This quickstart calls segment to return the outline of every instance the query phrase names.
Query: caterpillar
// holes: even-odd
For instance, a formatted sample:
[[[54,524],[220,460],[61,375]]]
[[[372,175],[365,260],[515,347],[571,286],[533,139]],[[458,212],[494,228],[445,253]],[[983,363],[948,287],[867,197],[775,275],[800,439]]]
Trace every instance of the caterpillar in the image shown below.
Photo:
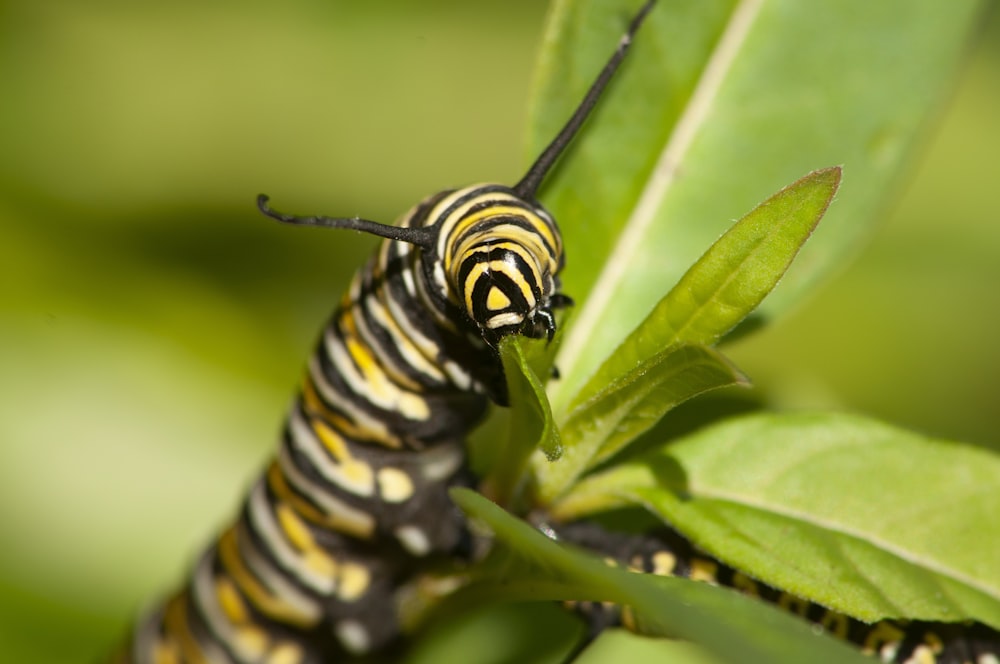
[[[579,130],[617,70],[655,0],[648,0],[632,19],[619,44],[568,121],[516,185],[482,184],[436,193],[416,205],[393,226],[359,218],[289,215],[274,210],[264,194],[256,202],[261,213],[281,223],[356,230],[384,238],[374,255],[356,275],[320,335],[280,435],[277,454],[250,489],[236,519],[200,556],[181,590],[139,620],[119,661],[155,664],[265,662],[269,664],[314,664],[385,651],[401,639],[399,605],[408,585],[435,562],[470,558],[475,547],[462,517],[447,498],[449,487],[476,484],[464,457],[463,441],[492,402],[505,406],[508,397],[497,346],[508,335],[553,339],[557,311],[572,304],[558,280],[566,259],[558,225],[536,198],[539,186]],[[657,572],[666,552],[677,562],[667,572],[689,576],[713,563],[693,555],[681,538],[621,546],[613,533],[594,537],[588,527],[564,526],[560,537],[629,562],[638,555],[642,568]],[[627,609],[607,616],[601,606],[580,607],[594,624],[627,620]],[[735,572],[718,572],[713,580],[739,586]],[[758,595],[781,603],[789,595],[761,590]],[[841,635],[862,643],[873,634],[847,631]]]
[[[471,544],[462,518],[446,497],[449,487],[473,483],[465,462],[462,441],[492,401],[502,405],[508,400],[497,344],[506,334],[551,339],[556,329],[555,311],[571,303],[560,291],[558,275],[564,264],[562,240],[554,218],[534,199],[539,185],[585,121],[620,64],[654,0],[649,0],[633,18],[614,52],[566,124],[516,185],[482,184],[436,193],[415,206],[394,227],[363,219],[285,215],[271,208],[265,195],[257,197],[260,212],[282,223],[357,230],[385,238],[370,261],[357,273],[323,331],[308,362],[306,376],[284,424],[276,456],[249,491],[238,517],[198,559],[184,588],[137,623],[124,662],[266,662],[270,664],[309,664],[384,650],[399,638],[397,595],[409,579],[435,559],[468,556]]]

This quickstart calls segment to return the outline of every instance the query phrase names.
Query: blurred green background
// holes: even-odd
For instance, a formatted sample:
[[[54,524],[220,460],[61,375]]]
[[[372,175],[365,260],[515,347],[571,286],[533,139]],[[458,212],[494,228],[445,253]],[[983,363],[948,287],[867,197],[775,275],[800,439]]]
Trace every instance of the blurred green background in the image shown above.
[[[266,191],[279,209],[392,220],[424,195],[444,187],[485,180],[515,181],[527,160],[522,148],[523,122],[546,5],[537,0],[473,3],[456,1],[355,3],[314,0],[141,3],[118,1],[20,0],[0,3],[0,437],[0,659],[37,662],[90,661],[113,643],[137,607],[178,578],[197,548],[234,509],[243,489],[267,455],[314,335],[374,242],[352,234],[281,227],[255,214],[253,196]],[[1000,344],[1000,294],[1000,16],[993,2],[900,199],[867,250],[786,320],[727,349],[778,408],[821,407],[864,412],[922,432],[1000,449]]]

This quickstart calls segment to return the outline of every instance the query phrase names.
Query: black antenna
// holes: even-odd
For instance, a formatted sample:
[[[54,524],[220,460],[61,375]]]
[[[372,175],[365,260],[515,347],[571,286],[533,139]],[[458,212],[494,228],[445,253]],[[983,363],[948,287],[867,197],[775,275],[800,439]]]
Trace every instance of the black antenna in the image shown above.
[[[436,238],[436,232],[429,227],[400,227],[383,224],[357,217],[349,218],[337,218],[321,216],[297,216],[287,215],[276,211],[268,206],[269,196],[260,193],[257,198],[257,206],[263,214],[278,221],[291,224],[356,230],[382,237],[415,245],[428,249],[432,247]]]
[[[626,55],[635,34],[654,5],[657,0],[648,0],[631,21],[626,32],[622,37],[616,50],[604,67],[567,123],[537,159],[522,179],[513,188],[519,197],[528,200],[533,199],[538,188],[548,172],[574,137],[586,119]]]

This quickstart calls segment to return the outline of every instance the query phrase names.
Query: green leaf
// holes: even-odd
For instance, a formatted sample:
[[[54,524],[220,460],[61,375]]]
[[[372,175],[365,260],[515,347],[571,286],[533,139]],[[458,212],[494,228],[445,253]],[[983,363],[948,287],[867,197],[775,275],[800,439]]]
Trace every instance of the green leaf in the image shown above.
[[[727,226],[764,197],[801,174],[829,164],[842,164],[849,174],[835,210],[760,312],[763,319],[772,318],[846,260],[872,231],[873,222],[897,188],[898,177],[952,73],[982,1],[895,0],[812,3],[789,0],[720,0],[711,2],[659,2],[636,38],[634,48],[588,125],[539,196],[560,222],[568,254],[563,289],[579,303],[557,363],[565,377],[550,387],[555,410],[560,413],[604,359]],[[610,52],[639,1],[563,0],[554,4],[541,63],[530,127],[529,155],[536,155],[563,123]]]
[[[685,638],[699,644],[722,662],[770,662],[776,664],[796,664],[800,662],[861,663],[869,661],[846,645],[814,631],[809,625],[774,607],[756,602],[733,591],[681,578],[635,574],[610,566],[593,556],[559,545],[520,520],[510,515],[480,495],[466,489],[452,489],[451,497],[467,515],[490,529],[500,543],[525,564],[513,575],[471,585],[457,594],[453,601],[462,602],[478,594],[493,602],[504,599],[611,601],[633,607],[643,628],[654,634]]]
[[[421,629],[412,647],[408,646],[402,661],[406,664],[435,664],[473,661],[477,664],[564,664],[582,636],[583,626],[575,617],[554,604],[526,603],[495,603],[474,611],[465,611],[444,616]]]
[[[505,505],[516,489],[516,485],[523,476],[528,459],[535,449],[541,449],[546,459],[553,461],[559,458],[562,452],[559,430],[555,427],[544,387],[536,373],[539,368],[552,365],[544,343],[531,343],[515,334],[502,339],[499,349],[509,392],[511,411],[508,441],[503,453],[498,456],[485,482],[484,491]],[[528,354],[523,347],[527,343],[534,352]]]
[[[610,380],[618,379],[664,347],[680,342],[712,344],[751,313],[777,284],[826,211],[840,183],[840,169],[835,167],[813,172],[778,192],[746,215],[713,244],[604,363],[575,399],[574,404],[592,397]]]
[[[1000,628],[1000,466],[1000,456],[979,449],[926,438],[853,415],[754,415],[711,427],[645,458],[585,480],[553,511],[562,518],[617,504],[643,504],[712,555],[766,583],[867,621],[896,617],[943,621],[975,620]]]
[[[539,495],[543,503],[550,503],[570,486],[581,474],[617,453],[660,420],[669,410],[686,400],[710,390],[730,385],[748,385],[749,381],[721,354],[705,346],[694,344],[682,344],[666,347],[596,393],[587,401],[578,405],[568,416],[561,432],[565,453],[558,463],[548,463],[542,459],[534,465],[539,486]]]
[[[574,664],[605,664],[609,662],[627,662],[634,664],[672,662],[687,664],[717,664],[718,660],[706,654],[704,650],[686,642],[663,639],[652,639],[619,629],[606,629],[574,661]]]

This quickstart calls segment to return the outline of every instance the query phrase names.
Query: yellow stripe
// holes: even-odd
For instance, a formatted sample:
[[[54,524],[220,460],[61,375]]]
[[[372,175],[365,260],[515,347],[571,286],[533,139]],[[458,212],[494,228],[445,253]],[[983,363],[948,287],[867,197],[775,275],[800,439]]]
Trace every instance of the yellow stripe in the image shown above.
[[[210,664],[205,656],[201,647],[197,640],[191,632],[187,617],[187,594],[186,592],[172,598],[165,608],[164,625],[171,638],[179,648],[183,660],[192,664]]]
[[[441,382],[445,380],[445,376],[434,362],[430,361],[420,348],[400,326],[385,304],[385,298],[388,297],[381,285],[373,296],[375,300],[370,313],[376,320],[390,335],[398,351],[409,367],[436,381]],[[422,389],[422,386],[415,384],[415,388]]]
[[[338,597],[346,602],[353,602],[362,597],[370,586],[370,573],[368,569],[361,564],[353,563],[344,563],[341,568],[339,588],[337,592]]]
[[[487,184],[476,184],[453,192],[439,201],[429,213],[427,219],[427,225],[439,224],[439,232],[437,246],[439,256],[446,256],[445,247],[455,239],[454,227],[472,208],[491,198],[496,201],[515,201],[520,200],[512,194],[499,192],[490,194],[485,194],[479,190],[493,185]],[[443,216],[445,211],[463,198],[471,194],[475,194],[472,198],[450,212],[447,217]]]
[[[369,525],[361,523],[355,520],[344,518],[340,515],[324,513],[295,493],[288,484],[281,470],[279,462],[274,461],[267,470],[268,483],[276,495],[291,506],[295,512],[308,521],[325,528],[331,529],[363,539],[370,539],[374,529],[374,524]]]
[[[304,659],[304,654],[299,646],[290,642],[281,642],[273,649],[265,661],[265,664],[298,664]]]
[[[550,252],[537,234],[516,225],[509,224],[495,227],[486,232],[478,234],[472,234],[464,238],[461,243],[450,246],[448,257],[456,256],[463,260],[468,253],[485,243],[491,243],[489,249],[500,247],[515,251],[530,264],[535,264],[539,259],[548,264],[550,270],[554,273],[558,268],[557,255]],[[541,277],[536,273],[536,279]]]
[[[461,286],[465,303],[466,309],[470,314],[473,312],[473,302],[474,288],[479,278],[490,269],[490,264],[485,262],[475,265],[466,277],[465,281]]]
[[[241,596],[232,581],[225,577],[216,577],[215,582],[215,590],[219,604],[226,616],[230,622],[237,625],[249,622],[249,614]]]
[[[158,639],[153,649],[152,660],[154,664],[181,664],[180,654],[174,644],[170,644]]]
[[[343,399],[345,409],[352,409],[348,417],[342,416],[331,410],[319,395],[322,386],[316,382],[324,380],[318,357],[313,356],[309,362],[310,367],[303,388],[303,401],[309,406],[314,408],[314,412],[346,435],[355,439],[373,442],[392,449],[402,448],[402,441],[390,431],[384,424],[364,411],[357,402],[346,395],[340,395],[332,386],[328,387],[334,395]],[[319,378],[313,375],[313,371],[319,373]],[[349,418],[357,418],[357,423]]]
[[[875,653],[878,654],[884,647],[895,644],[902,640],[905,635],[903,631],[893,625],[885,622],[882,622],[875,625],[866,637],[862,646],[862,652],[869,654]]]
[[[669,551],[663,550],[653,554],[652,558],[653,574],[664,576],[668,576],[673,574],[677,564],[677,559],[675,555]]]
[[[522,270],[514,268],[504,261],[492,261],[489,263],[491,272],[506,275],[518,288],[521,292],[529,307],[533,307],[535,303],[535,296],[532,287],[533,284],[538,286],[541,290],[541,278],[537,271],[534,260],[525,260],[526,263],[531,272],[531,279],[528,279],[526,274]]]
[[[242,657],[251,657],[256,660],[263,656],[269,647],[270,640],[266,632],[261,628],[257,626],[250,626],[237,629],[235,633],[235,646]]]
[[[375,483],[374,472],[370,465],[355,458],[350,452],[348,444],[335,430],[319,419],[310,418],[309,424],[319,439],[330,454],[337,462],[347,484],[345,488],[360,496],[365,497],[374,495]]]
[[[486,208],[469,215],[453,225],[448,231],[450,240],[458,237],[471,226],[485,219],[498,216],[516,216],[526,220],[534,232],[543,236],[554,251],[559,251],[559,243],[553,234],[549,225],[532,210],[519,207],[498,204]],[[444,252],[445,271],[450,271],[450,252]],[[482,199],[497,198],[498,194],[483,194]],[[470,206],[477,204],[482,200],[470,200]],[[460,215],[460,210],[455,212]],[[517,200],[512,197],[508,199]]]
[[[353,424],[341,415],[332,411],[318,395],[317,389],[313,383],[311,376],[307,374],[304,380],[302,390],[302,398],[308,412],[316,415],[329,422],[339,430],[348,431],[356,429]]]
[[[414,495],[414,487],[412,477],[401,469],[387,466],[380,469],[377,473],[377,480],[383,500],[394,503],[400,503],[408,500]]]
[[[316,623],[313,619],[279,597],[275,596],[258,581],[246,567],[239,554],[234,527],[230,528],[221,537],[218,544],[219,555],[223,565],[241,591],[261,612],[274,619],[301,628],[310,628]]]
[[[291,544],[301,552],[304,566],[315,573],[327,578],[335,578],[338,570],[338,564],[336,560],[324,552],[316,543],[307,527],[287,504],[277,503],[275,509],[279,524]]]
[[[690,568],[689,579],[697,581],[701,581],[713,584],[717,584],[718,564],[713,561],[701,558],[693,558],[690,563]]]
[[[399,330],[395,323],[385,323],[386,311],[375,293],[364,295],[360,292],[360,287],[352,283],[350,294],[350,313],[360,339],[368,339],[367,346],[379,359],[380,366],[397,385],[412,392],[419,392],[424,388],[421,384],[406,374],[405,368],[413,368],[414,361],[425,365],[427,360],[417,353],[415,360],[411,360],[416,349],[404,338],[399,337],[393,332]],[[374,319],[375,324],[381,327],[392,338],[388,344],[377,340],[369,322],[366,312]],[[404,368],[400,366],[396,359],[385,352],[385,348],[391,348],[402,355]],[[372,307],[374,311],[366,311]]]
[[[477,243],[467,247],[463,246],[460,252],[456,252],[464,260],[471,260],[473,255],[489,253],[497,249],[506,250],[519,256],[529,272],[511,266],[505,262],[493,260],[477,263],[472,269],[460,286],[463,292],[467,311],[472,312],[471,296],[476,282],[484,272],[489,271],[507,275],[516,285],[530,306],[536,299],[531,285],[536,285],[540,290],[544,290],[543,280],[531,248],[515,242],[504,242],[486,247]],[[550,271],[554,272],[556,268],[550,261]]]
[[[505,225],[492,228],[489,232],[478,235],[473,235],[467,238],[452,250],[455,255],[464,257],[474,250],[478,252],[486,252],[499,248],[517,253],[525,262],[531,265],[537,282],[542,277],[534,270],[536,259],[541,259],[546,262],[553,273],[558,269],[557,256],[549,252],[537,235],[518,226],[510,225]]]
[[[631,606],[625,605],[621,607],[621,618],[622,626],[629,631],[635,632],[638,627],[634,611]]]
[[[349,355],[362,374],[363,386],[352,385],[359,393],[363,388],[369,392],[366,396],[373,402],[386,409],[398,411],[411,420],[427,420],[430,415],[430,409],[426,401],[418,395],[402,389],[388,377],[382,366],[373,355],[368,347],[360,341],[356,325],[352,313],[345,311],[340,319],[342,335],[341,339]]]

